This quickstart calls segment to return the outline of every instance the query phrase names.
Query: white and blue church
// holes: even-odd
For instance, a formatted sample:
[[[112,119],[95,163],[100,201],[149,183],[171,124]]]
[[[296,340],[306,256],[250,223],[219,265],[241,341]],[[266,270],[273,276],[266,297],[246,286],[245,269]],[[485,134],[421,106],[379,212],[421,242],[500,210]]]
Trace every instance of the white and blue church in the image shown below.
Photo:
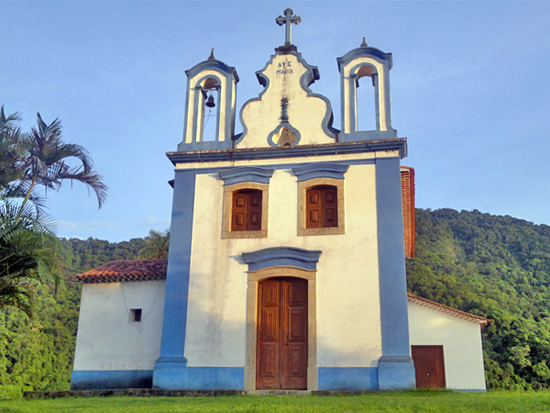
[[[488,320],[407,293],[405,262],[404,198],[401,160],[407,156],[407,139],[398,137],[391,123],[390,80],[392,56],[364,43],[337,59],[341,92],[339,130],[332,126],[333,112],[330,101],[310,88],[320,77],[317,67],[308,64],[291,40],[291,27],[301,21],[289,8],[276,21],[286,29],[285,41],[256,75],[264,90],[236,111],[236,89],[239,78],[235,69],[212,56],[187,71],[187,94],[183,140],[168,157],[175,167],[169,260],[116,261],[72,278],[84,283],[71,388],[82,389],[149,387],[176,389],[295,390],[378,390],[438,387],[466,390],[485,390],[481,332]],[[361,78],[361,86],[374,87],[376,130],[358,130],[358,114],[357,89]],[[215,110],[215,137],[205,135],[205,117]],[[234,133],[237,113],[243,133]]]

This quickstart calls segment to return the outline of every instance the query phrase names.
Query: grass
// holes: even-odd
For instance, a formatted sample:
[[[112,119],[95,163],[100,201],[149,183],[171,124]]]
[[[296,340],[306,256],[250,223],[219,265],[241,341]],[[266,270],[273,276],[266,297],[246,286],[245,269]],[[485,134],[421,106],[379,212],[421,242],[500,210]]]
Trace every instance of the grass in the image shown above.
[[[550,391],[532,392],[510,392],[498,391],[486,393],[467,393],[447,391],[403,391],[401,392],[376,392],[358,395],[318,396],[236,396],[214,397],[150,397],[65,398],[67,399],[0,401],[0,412],[5,413],[60,413],[64,412],[77,413],[156,413],[189,412],[212,413],[224,412],[277,413],[287,412],[296,413],[309,412],[313,413],[400,412],[450,412],[454,413],[469,412],[530,412],[550,412]]]

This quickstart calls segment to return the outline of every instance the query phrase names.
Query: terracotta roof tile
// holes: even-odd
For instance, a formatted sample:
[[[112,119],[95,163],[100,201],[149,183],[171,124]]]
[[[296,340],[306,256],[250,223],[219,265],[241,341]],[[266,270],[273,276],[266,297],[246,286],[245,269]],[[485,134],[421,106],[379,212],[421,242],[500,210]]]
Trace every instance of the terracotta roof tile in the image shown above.
[[[88,283],[105,283],[129,281],[137,281],[162,280],[166,279],[167,269],[167,260],[158,259],[160,260],[128,260],[112,261],[97,268],[75,276],[69,277],[69,281],[74,281]]]
[[[433,301],[416,295],[411,293],[407,293],[408,301],[430,308],[434,309],[453,316],[470,321],[478,323],[482,329],[492,320],[486,318],[468,313]]]

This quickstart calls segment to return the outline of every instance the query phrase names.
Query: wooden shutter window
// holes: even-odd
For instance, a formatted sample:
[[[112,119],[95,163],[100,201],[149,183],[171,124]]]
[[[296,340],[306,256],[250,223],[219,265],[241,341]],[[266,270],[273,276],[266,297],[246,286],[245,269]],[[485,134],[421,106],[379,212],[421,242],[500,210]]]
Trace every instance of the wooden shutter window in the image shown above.
[[[261,230],[262,197],[262,190],[257,190],[247,189],[245,190],[237,191],[233,193],[232,209],[231,213],[232,217],[231,222],[231,231],[246,231]]]
[[[312,187],[306,190],[306,228],[319,228],[338,227],[338,216],[337,187],[328,185]]]

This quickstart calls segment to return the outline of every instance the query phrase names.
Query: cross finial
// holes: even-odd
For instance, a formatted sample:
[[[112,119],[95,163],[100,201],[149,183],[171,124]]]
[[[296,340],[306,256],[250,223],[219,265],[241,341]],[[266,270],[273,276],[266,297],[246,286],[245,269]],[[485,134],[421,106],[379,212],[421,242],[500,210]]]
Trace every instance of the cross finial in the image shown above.
[[[286,23],[285,42],[285,46],[291,45],[291,24],[293,23],[297,25],[301,22],[300,16],[296,15],[292,16],[294,11],[288,7],[284,12],[284,17],[280,16],[276,18],[276,23],[280,26]]]

